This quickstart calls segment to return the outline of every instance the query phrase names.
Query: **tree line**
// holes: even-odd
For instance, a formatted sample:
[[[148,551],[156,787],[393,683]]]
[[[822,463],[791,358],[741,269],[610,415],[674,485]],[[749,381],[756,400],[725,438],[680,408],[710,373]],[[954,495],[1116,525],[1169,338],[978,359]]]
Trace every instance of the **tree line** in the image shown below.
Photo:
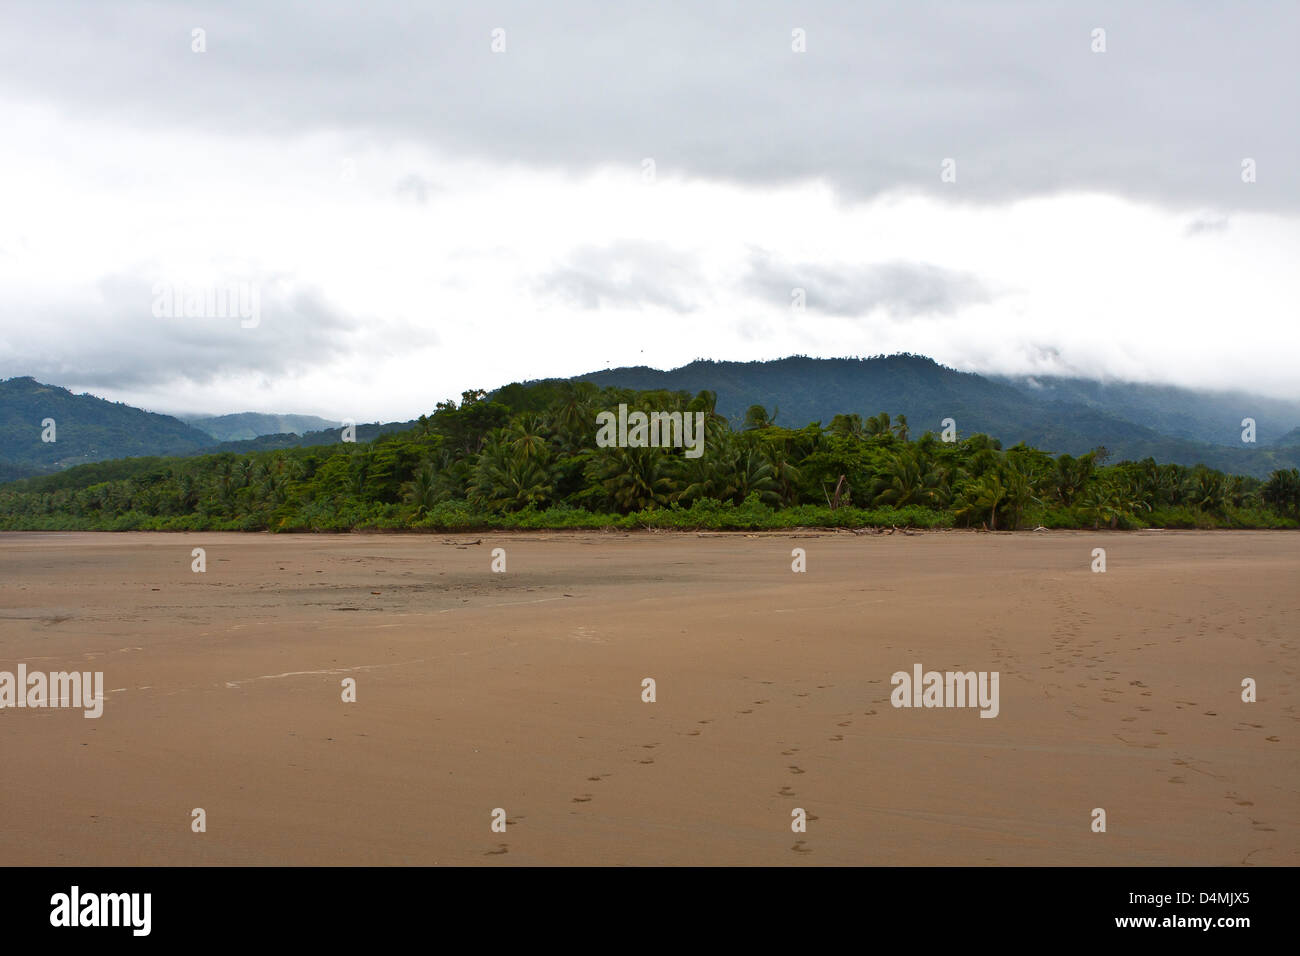
[[[948,442],[929,430],[916,435],[904,416],[843,414],[794,429],[778,425],[779,411],[752,405],[738,429],[717,413],[713,392],[633,391],[580,382],[547,382],[463,393],[460,400],[441,402],[409,430],[379,435],[371,441],[198,457],[124,459],[90,464],[0,487],[0,528],[15,530],[249,530],[304,531],[576,527],[752,528],[862,526],[1130,529],[1144,527],[1294,528],[1300,525],[1300,471],[1278,470],[1265,480],[1146,460],[1112,462],[1104,447],[1080,456],[1052,454],[1021,444],[1005,449],[996,438],[979,433]],[[680,448],[596,447],[596,414],[624,403],[638,410],[705,414],[705,452],[689,459]]]

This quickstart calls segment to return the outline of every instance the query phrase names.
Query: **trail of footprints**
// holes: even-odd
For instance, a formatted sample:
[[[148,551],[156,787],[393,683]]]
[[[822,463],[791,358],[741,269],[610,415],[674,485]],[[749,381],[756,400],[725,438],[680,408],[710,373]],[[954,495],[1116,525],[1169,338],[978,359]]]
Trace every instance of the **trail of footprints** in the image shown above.
[[[1067,618],[1054,627],[1055,650],[1071,657],[1057,656],[1052,663],[1058,666],[1056,673],[1064,675],[1069,664],[1078,664],[1084,656],[1082,648],[1095,647],[1100,641],[1073,647],[1083,628],[1079,624]],[[1223,783],[1227,778],[1210,770],[1195,766],[1192,760],[1176,756],[1170,761],[1176,772],[1166,777],[1168,784],[1187,785],[1192,779],[1188,774],[1196,774]],[[1105,686],[1106,682],[1114,681],[1122,672],[1110,670],[1100,690],[1102,703],[1117,703],[1125,692],[1122,688]],[[1183,643],[1195,618],[1185,618],[1167,622],[1163,629],[1176,631],[1175,643]],[[1256,832],[1277,832],[1275,828],[1246,810],[1228,809],[1227,813],[1245,815]],[[1057,594],[1057,607],[1068,617],[1079,617],[1086,625],[1088,614],[1080,611],[1063,595]],[[1255,802],[1230,789],[1222,797],[1235,807],[1251,808]],[[1140,717],[1154,712],[1151,706],[1137,703],[1133,714],[1120,718],[1121,723],[1136,723]],[[1195,632],[1198,637],[1205,635],[1212,625],[1218,634],[1227,630],[1226,623],[1214,624],[1203,616]],[[1116,733],[1115,738],[1129,746],[1152,750],[1163,746],[1162,742],[1137,742]],[[1151,698],[1154,692],[1140,679],[1127,682],[1140,698]],[[1172,704],[1175,711],[1203,707],[1198,701],[1174,697]],[[1265,729],[1264,724],[1239,720],[1233,731],[1248,733]],[[1145,641],[1129,647],[1130,653],[1139,653],[1159,642]],[[1154,737],[1169,737],[1169,731],[1153,725],[1148,732]],[[1214,718],[1221,716],[1218,710],[1208,708],[1200,711],[1201,717]],[[1271,658],[1269,662],[1290,676],[1292,671]],[[1240,862],[1246,865],[1250,855],[1272,847],[1262,847],[1250,851]],[[1263,738],[1270,743],[1281,742],[1278,735],[1268,735]],[[1245,617],[1238,617],[1237,627],[1246,627],[1249,623]],[[1260,646],[1268,646],[1271,642],[1258,638]],[[1139,634],[1148,635],[1152,629],[1144,627]],[[1110,639],[1115,644],[1123,638],[1118,635]],[[1169,771],[1157,768],[1155,772],[1162,775]],[[1089,661],[1099,662],[1102,658],[1088,657]],[[1075,686],[1086,689],[1086,682]],[[1096,663],[1083,665],[1089,669]],[[1086,720],[1084,716],[1075,714],[1079,719]]]
[[[709,725],[714,722],[714,717],[696,720],[696,729],[679,732],[680,737],[701,737]],[[771,703],[771,698],[762,698],[752,701],[752,706],[735,711],[733,717],[740,718],[753,713],[755,708]],[[791,851],[801,854],[810,854],[814,851],[805,838],[800,838],[790,847]],[[789,782],[785,782],[775,791],[775,795],[785,798],[795,798],[798,794]],[[595,799],[592,792],[582,792],[570,798],[572,804],[589,804]],[[785,763],[785,773],[794,778],[808,772],[797,763]],[[836,722],[837,728],[848,728],[854,724],[852,717],[855,712],[836,715],[845,718]],[[790,746],[780,751],[780,756],[784,758],[795,757],[802,749],[797,746]],[[652,755],[633,757],[635,763],[642,766],[653,765],[655,761]],[[597,783],[613,774],[603,773],[587,776],[586,782]],[[639,745],[641,750],[648,751],[658,748],[662,742],[656,741]],[[791,698],[808,698],[813,691],[794,691]],[[835,733],[826,739],[831,742],[842,742],[845,734]],[[814,822],[820,819],[817,815],[806,811],[806,822]],[[862,712],[862,716],[869,717],[879,714],[874,707]],[[501,849],[490,851],[490,855],[505,853],[505,844],[501,844]],[[816,685],[816,690],[830,689],[831,684]],[[888,695],[873,702],[878,704],[888,702]],[[773,685],[775,681],[760,681],[765,685]],[[881,683],[873,680],[871,684]]]
[[[1081,635],[1092,625],[1092,614],[1075,606],[1066,595],[1057,592],[1054,596],[1060,615],[1053,630],[1055,658],[1042,668],[1053,671],[1064,678],[1069,668],[1082,666],[1085,671],[1095,670],[1112,659],[1109,652],[1086,653],[1103,645],[1103,638],[1080,644]],[[1119,703],[1124,694],[1132,692],[1139,698],[1153,698],[1153,691],[1142,679],[1128,680],[1125,688],[1117,685],[1124,672],[1111,669],[1102,674],[1088,674],[1086,681],[1074,683],[1075,689],[1088,689],[1093,682],[1102,682],[1096,688],[1101,703]],[[1189,774],[1198,774],[1221,782],[1227,778],[1195,766],[1190,760],[1175,756],[1170,762],[1176,771],[1166,779],[1169,784],[1187,785]],[[998,667],[1014,669],[1018,663],[997,642],[995,632],[986,633]],[[679,732],[679,737],[701,738],[715,718],[698,719],[696,729]],[[1153,714],[1153,707],[1135,701],[1133,715],[1120,718],[1122,723],[1136,723],[1142,715]],[[761,697],[733,714],[734,719],[744,718],[773,700]],[[1254,831],[1276,832],[1266,821],[1255,819],[1247,809],[1225,811],[1246,814]],[[1253,808],[1254,802],[1230,790],[1223,797],[1237,808]],[[1139,742],[1117,734],[1113,735],[1127,746],[1153,750],[1163,745],[1159,742]],[[792,780],[787,779],[773,793],[784,799],[798,798]],[[839,714],[835,725],[842,732],[854,725],[855,712]],[[802,855],[815,852],[803,836],[795,841],[789,850]],[[808,772],[796,762],[784,763],[784,774],[796,778]],[[1186,632],[1186,626],[1196,622],[1190,618],[1180,621],[1171,621],[1163,627]],[[1235,731],[1263,731],[1263,724],[1240,721]],[[1175,698],[1173,705],[1176,710],[1202,706],[1196,701]],[[593,793],[585,792],[571,798],[574,805],[593,802]],[[795,758],[802,748],[790,746],[780,751],[781,758]],[[637,765],[647,766],[656,763],[649,753],[634,758]],[[1145,648],[1157,645],[1158,641],[1145,641],[1128,648],[1138,654]],[[796,690],[790,694],[793,701],[811,697],[812,690]],[[845,733],[836,731],[825,739],[832,744],[845,741]],[[1168,731],[1153,726],[1148,733],[1158,737],[1168,737]],[[1043,693],[1053,696],[1049,691],[1067,689],[1060,683],[1047,685]],[[1065,712],[1084,722],[1088,717],[1069,707]],[[641,750],[652,751],[661,745],[658,741],[640,745]],[[588,782],[596,783],[611,775],[607,773],[587,777]],[[874,717],[880,712],[873,707],[861,712],[862,717]],[[1204,717],[1219,717],[1217,710],[1207,709],[1201,712]],[[888,694],[871,702],[882,706],[890,701]],[[488,855],[507,853],[504,843]],[[1196,634],[1204,634],[1208,625],[1203,621]],[[1277,743],[1281,738],[1270,734],[1265,740]],[[819,818],[809,811],[806,821],[814,822]],[[825,690],[834,685],[820,684],[814,689]],[[1118,635],[1109,639],[1112,644],[1124,639]],[[1247,857],[1269,847],[1251,850]],[[1141,635],[1148,635],[1151,628],[1142,628]],[[760,681],[770,687],[774,681]]]

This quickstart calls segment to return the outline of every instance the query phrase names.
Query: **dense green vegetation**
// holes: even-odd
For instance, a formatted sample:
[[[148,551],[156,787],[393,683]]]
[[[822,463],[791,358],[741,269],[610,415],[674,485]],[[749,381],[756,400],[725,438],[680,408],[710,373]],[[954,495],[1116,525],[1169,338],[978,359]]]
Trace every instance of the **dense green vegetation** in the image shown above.
[[[883,409],[903,414],[918,428],[940,429],[944,417],[953,417],[964,434],[984,432],[1012,444],[1021,442],[1056,453],[1083,454],[1103,443],[1118,458],[1206,465],[1228,472],[1266,478],[1272,471],[1300,466],[1300,441],[1283,434],[1300,422],[1300,405],[1238,394],[1048,378],[1035,379],[1038,388],[1016,380],[1003,380],[949,369],[924,356],[901,354],[866,358],[821,359],[799,356],[764,362],[697,361],[667,372],[644,367],[614,369],[579,377],[594,384],[646,390],[716,391],[718,411],[737,425],[753,403],[780,406],[779,425],[828,420],[847,409]],[[1249,445],[1240,441],[1242,417],[1258,419],[1258,442]]]
[[[713,392],[638,392],[575,382],[507,386],[493,395],[469,391],[404,431],[376,434],[370,441],[180,458],[143,458],[94,463],[0,487],[0,529],[343,531],[357,529],[601,528],[741,528],[905,526],[1015,528],[1296,527],[1300,516],[1300,471],[1279,470],[1266,481],[1149,460],[1109,464],[1106,450],[1054,457],[1023,444],[1004,450],[996,439],[979,433],[948,444],[932,433],[912,435],[905,417],[836,415],[827,427],[780,428],[766,409],[753,405],[738,431],[717,413]],[[705,417],[705,454],[692,460],[677,448],[596,448],[595,416],[622,403],[644,411],[701,412]]]
[[[706,388],[716,395],[715,411],[739,429],[750,406],[770,403],[776,425],[830,420],[845,409],[885,409],[905,415],[917,428],[940,428],[943,418],[953,417],[963,434],[983,433],[1050,451],[1080,455],[1104,443],[1116,458],[1205,465],[1229,473],[1266,478],[1271,472],[1300,466],[1300,404],[1235,393],[1215,393],[1167,387],[1046,378],[1000,380],[946,368],[921,355],[893,355],[868,358],[817,359],[798,356],[767,362],[694,362],[677,369],[619,368],[567,380],[623,389],[684,391],[694,396]],[[0,382],[0,482],[49,473],[87,462],[145,455],[190,455],[229,452],[239,455],[338,442],[340,429],[303,430],[323,420],[302,416],[246,413],[191,420],[198,428],[173,418],[22,378]],[[357,442],[369,442],[382,433],[411,431],[415,421],[357,425]],[[41,442],[41,424],[46,417],[57,420],[58,442]],[[1240,441],[1242,418],[1256,418],[1258,442]]]

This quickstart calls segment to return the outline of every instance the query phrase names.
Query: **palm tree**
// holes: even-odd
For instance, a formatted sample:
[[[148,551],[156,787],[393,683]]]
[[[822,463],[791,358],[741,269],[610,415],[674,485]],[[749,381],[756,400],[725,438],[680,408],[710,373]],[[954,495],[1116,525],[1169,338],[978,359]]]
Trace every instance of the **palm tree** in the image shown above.
[[[970,476],[978,477],[999,467],[1001,460],[1001,443],[986,434],[976,433],[963,441],[959,447],[965,455],[964,471]]]
[[[416,472],[411,480],[403,485],[403,494],[406,502],[415,506],[415,517],[421,517],[438,502],[438,487],[437,472],[431,462],[426,460]]]
[[[672,492],[672,483],[667,468],[668,457],[659,449],[643,447],[620,447],[603,449],[603,454],[594,458],[589,466],[589,477],[600,484],[609,499],[620,511],[629,512],[668,503]]]
[[[956,504],[956,515],[971,522],[987,517],[990,530],[996,531],[997,511],[1006,498],[1008,492],[996,472],[990,471],[967,483],[959,494]]]
[[[543,462],[549,460],[549,441],[545,425],[540,415],[525,414],[517,417],[505,429],[504,437],[507,445],[516,459],[533,459]]]
[[[1010,513],[1009,519],[1010,529],[1014,530],[1019,527],[1022,515],[1031,501],[1037,500],[1033,494],[1033,483],[1032,472],[1015,456],[1009,455],[1004,459],[1001,476],[1005,491],[1005,505]]]
[[[881,475],[875,481],[872,488],[874,504],[899,508],[912,504],[939,507],[945,504],[948,494],[946,473],[915,446],[907,445],[888,457],[884,463]]]
[[[707,390],[701,390],[694,398],[687,402],[683,411],[691,413],[698,412],[703,412],[705,416],[705,442],[707,447],[713,447],[722,442],[730,432],[730,426],[727,418],[716,412],[717,397],[715,392]]]
[[[802,477],[799,469],[788,461],[787,449],[782,445],[770,445],[766,452],[767,462],[770,467],[778,504],[782,506],[792,506],[798,504],[799,488]]]
[[[1052,479],[1052,492],[1063,505],[1070,507],[1086,485],[1094,470],[1094,460],[1091,453],[1076,458],[1066,453],[1056,459],[1055,473]]]
[[[346,487],[348,492],[355,497],[362,497],[367,489],[372,461],[370,454],[366,453],[354,453],[350,456]]]
[[[231,456],[223,456],[216,466],[216,485],[218,497],[223,505],[228,509],[233,501],[235,492],[235,459]]]
[[[1259,491],[1261,499],[1280,513],[1300,516],[1300,469],[1293,468],[1288,470],[1276,470],[1271,473],[1268,480]]]
[[[746,411],[744,426],[744,430],[760,430],[772,427],[779,412],[779,408],[774,409],[773,413],[769,415],[763,405],[753,404]]]
[[[468,486],[472,478],[473,464],[469,459],[459,456],[453,448],[441,448],[438,453],[436,463],[434,464],[436,489],[435,502],[466,497]]]
[[[177,484],[177,503],[180,513],[185,514],[190,512],[194,509],[201,497],[200,489],[194,475],[189,472],[185,472],[180,477]]]
[[[1110,528],[1115,528],[1121,518],[1128,514],[1129,510],[1118,486],[1111,481],[1096,479],[1090,483],[1079,498],[1079,503],[1086,515],[1092,517],[1095,528],[1100,528],[1103,523]]]
[[[467,490],[471,502],[496,510],[513,510],[547,504],[554,497],[554,482],[545,464],[534,455],[515,452],[505,432],[498,432],[485,446],[480,454]]]
[[[1189,504],[1198,511],[1217,513],[1221,513],[1226,502],[1227,488],[1222,474],[1205,468],[1198,468],[1192,474],[1185,486],[1184,492]]]
[[[742,503],[752,494],[756,494],[762,503],[772,505],[779,503],[780,497],[777,483],[772,465],[760,452],[752,448],[745,448],[732,461],[731,500],[738,504]]]
[[[1148,510],[1177,503],[1181,486],[1183,482],[1178,464],[1158,465],[1153,458],[1148,457],[1138,464],[1138,469],[1133,488],[1135,498],[1140,499],[1144,508]]]
[[[583,448],[594,447],[596,403],[599,393],[597,386],[588,382],[567,382],[562,384],[560,397],[550,409],[551,424],[558,436],[560,447],[565,454],[575,454]]]
[[[827,431],[833,435],[856,438],[862,438],[866,432],[865,426],[860,415],[856,414],[838,414],[833,417]]]

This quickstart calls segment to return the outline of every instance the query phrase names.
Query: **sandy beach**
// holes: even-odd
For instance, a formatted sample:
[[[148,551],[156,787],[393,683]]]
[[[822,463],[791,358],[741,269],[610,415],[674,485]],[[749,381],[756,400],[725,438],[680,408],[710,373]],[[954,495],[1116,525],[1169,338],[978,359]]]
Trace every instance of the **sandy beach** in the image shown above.
[[[813,532],[746,535],[548,533],[460,535],[0,534],[0,670],[103,671],[106,694],[100,719],[70,708],[0,709],[0,864],[441,864],[1295,865],[1300,862],[1300,769],[1295,696],[1300,604],[1300,537],[1290,532],[1190,532],[859,535]],[[972,708],[895,708],[890,701],[892,673],[925,670],[999,672],[1000,702],[993,720]],[[792,573],[792,548],[806,550],[807,572]],[[1257,681],[1257,702],[1242,702],[1242,679]],[[1095,547],[1106,548],[1107,572],[1091,571]],[[192,809],[206,811],[206,833],[191,831]],[[1106,832],[1092,832],[1093,808],[1106,810]],[[506,833],[492,831],[493,809],[506,810]],[[492,572],[494,548],[505,549],[506,572]],[[193,548],[205,549],[206,571],[193,572]],[[794,810],[806,812],[806,832],[791,831]],[[655,702],[643,702],[643,678],[655,680]],[[355,679],[356,702],[342,700],[345,679]]]

